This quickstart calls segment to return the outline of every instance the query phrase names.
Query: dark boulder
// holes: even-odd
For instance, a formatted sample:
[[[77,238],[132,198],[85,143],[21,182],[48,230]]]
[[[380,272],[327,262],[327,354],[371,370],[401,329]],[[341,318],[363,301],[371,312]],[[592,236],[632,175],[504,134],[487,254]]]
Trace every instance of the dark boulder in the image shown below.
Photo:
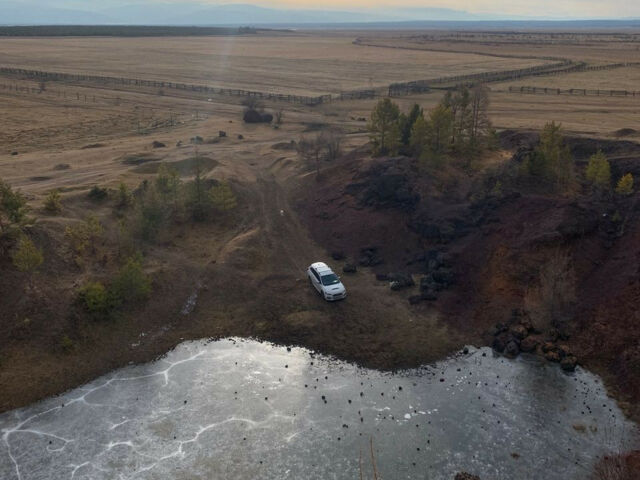
[[[454,480],[480,480],[480,477],[479,477],[465,472],[461,472],[457,474],[456,475]]]
[[[343,272],[346,273],[356,273],[357,271],[357,266],[354,264],[350,263],[346,263],[343,267]]]
[[[226,137],[227,135],[228,134],[224,131],[220,130],[219,133],[219,137],[222,138]]]
[[[335,251],[331,253],[333,260],[338,261],[344,260],[346,258],[344,252],[340,251]]]
[[[519,324],[512,327],[510,330],[513,336],[519,339],[519,340],[523,340],[528,335],[528,331],[527,328],[522,325]]]
[[[390,286],[392,290],[396,291],[411,287],[415,285],[415,283],[410,273],[398,272],[400,273],[394,273],[387,275],[390,282]]]
[[[530,336],[528,336],[521,341],[520,346],[520,350],[523,352],[530,353],[535,351],[540,343],[539,340],[534,337]]]
[[[577,365],[577,359],[575,356],[569,355],[561,359],[560,364],[561,368],[565,371],[572,372],[574,371]]]
[[[554,350],[551,350],[546,352],[544,356],[547,361],[559,363],[561,359],[560,356],[558,352]]]
[[[159,148],[164,148],[167,146],[163,143],[158,141],[153,141],[152,144],[152,148],[156,149]]]
[[[492,348],[497,351],[497,352],[502,353],[504,352],[506,348],[506,344],[505,340],[502,336],[499,336],[495,337],[492,343]]]
[[[505,355],[509,357],[514,358],[519,355],[520,351],[520,349],[518,345],[515,340],[511,340],[506,344],[505,351],[504,350]]]

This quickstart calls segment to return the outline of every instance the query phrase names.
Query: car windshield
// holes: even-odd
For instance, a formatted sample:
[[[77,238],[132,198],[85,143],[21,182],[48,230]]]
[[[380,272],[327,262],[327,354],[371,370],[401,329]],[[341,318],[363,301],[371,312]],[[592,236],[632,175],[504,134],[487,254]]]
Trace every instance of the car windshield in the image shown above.
[[[326,275],[321,277],[322,285],[327,286],[334,285],[340,283],[339,277],[335,274],[331,273],[333,274]]]

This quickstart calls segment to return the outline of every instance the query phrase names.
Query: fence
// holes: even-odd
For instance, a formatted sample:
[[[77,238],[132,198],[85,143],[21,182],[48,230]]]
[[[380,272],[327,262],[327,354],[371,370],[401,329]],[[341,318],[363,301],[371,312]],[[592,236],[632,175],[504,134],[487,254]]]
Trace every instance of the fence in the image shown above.
[[[640,91],[616,90],[594,89],[578,89],[576,88],[566,89],[546,87],[524,86],[510,86],[508,90],[510,93],[533,94],[560,95],[585,96],[599,96],[622,97],[640,97]]]
[[[259,99],[309,105],[313,106],[331,101],[331,95],[323,95],[315,97],[262,92],[239,89],[219,88],[200,85],[161,81],[119,77],[84,75],[0,67],[0,75],[19,77],[39,81],[59,81],[77,84],[83,84],[114,85],[155,88],[159,90],[164,89],[176,90],[211,95],[234,96],[248,98],[255,98]]]

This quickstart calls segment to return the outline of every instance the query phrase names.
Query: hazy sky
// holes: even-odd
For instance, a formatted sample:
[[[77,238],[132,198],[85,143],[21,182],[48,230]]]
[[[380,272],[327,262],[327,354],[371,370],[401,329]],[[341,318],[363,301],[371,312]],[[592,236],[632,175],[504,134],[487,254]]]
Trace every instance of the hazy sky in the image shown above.
[[[21,0],[27,3],[44,4],[57,7],[80,7],[86,10],[96,10],[114,5],[150,3],[205,3],[214,5],[235,3],[256,4],[267,7],[278,7],[308,9],[354,10],[369,9],[395,9],[405,7],[436,7],[467,11],[471,13],[520,16],[588,18],[592,17],[607,18],[619,18],[640,17],[640,0],[395,0],[325,0],[321,1],[315,0],[103,0],[99,1],[89,0]]]

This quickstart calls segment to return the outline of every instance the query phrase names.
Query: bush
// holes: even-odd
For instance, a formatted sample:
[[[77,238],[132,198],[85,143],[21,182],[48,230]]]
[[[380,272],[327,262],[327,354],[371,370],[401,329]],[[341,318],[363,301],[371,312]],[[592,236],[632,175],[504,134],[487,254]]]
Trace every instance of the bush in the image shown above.
[[[60,341],[60,345],[62,349],[65,353],[68,353],[72,351],[74,347],[74,343],[71,339],[71,338],[66,335],[64,335]]]
[[[230,186],[227,182],[223,182],[213,187],[212,187],[209,193],[211,197],[212,204],[214,209],[220,212],[227,212],[237,208],[237,199]]]
[[[121,182],[118,187],[117,202],[117,208],[124,209],[130,206],[132,202],[132,196],[128,188],[125,183]]]
[[[19,224],[25,220],[28,209],[25,198],[19,191],[15,191],[7,184],[0,179],[0,232],[4,232],[8,226]]]
[[[622,177],[619,181],[616,187],[616,194],[623,195],[627,196],[633,194],[634,181],[632,173],[628,173]]]
[[[35,270],[43,263],[44,259],[42,251],[37,248],[29,238],[23,235],[20,238],[15,252],[12,257],[13,264],[20,272],[31,272]]]
[[[611,171],[609,162],[602,151],[599,151],[590,157],[586,172],[587,179],[592,182],[595,186],[604,190],[610,189],[611,183]]]
[[[44,208],[48,213],[55,214],[59,213],[62,209],[61,199],[60,198],[60,194],[58,190],[53,190],[48,193],[44,203]]]
[[[113,306],[110,300],[108,291],[101,282],[90,282],[81,289],[79,293],[79,297],[85,309],[90,313],[97,316],[108,316],[111,311]]]
[[[88,246],[95,248],[95,241],[101,237],[103,233],[103,228],[96,216],[91,215],[86,218],[84,222],[80,224],[72,226],[67,226],[65,230],[65,236],[70,243],[72,249],[79,255],[83,254]]]
[[[94,185],[90,191],[89,190],[88,196],[92,201],[97,202],[101,202],[107,199],[108,195],[108,193],[106,189],[105,188],[101,188],[96,185],[95,186]]]
[[[113,299],[115,304],[121,305],[125,303],[141,301],[147,299],[151,292],[151,282],[148,276],[143,272],[140,258],[130,258],[120,270],[112,282],[109,292]]]

